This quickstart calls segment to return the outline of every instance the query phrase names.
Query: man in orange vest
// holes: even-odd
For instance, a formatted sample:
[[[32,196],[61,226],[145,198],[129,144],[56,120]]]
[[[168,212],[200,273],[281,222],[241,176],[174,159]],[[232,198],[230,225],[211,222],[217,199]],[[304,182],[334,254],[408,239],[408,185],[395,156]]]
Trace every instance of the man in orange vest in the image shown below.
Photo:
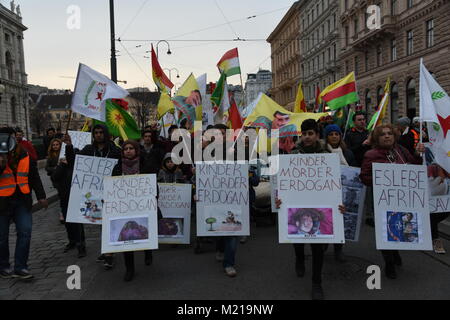
[[[31,213],[32,203],[31,191],[34,191],[41,206],[47,208],[48,204],[43,186],[37,169],[36,162],[31,160],[27,152],[16,142],[14,129],[9,128],[1,128],[0,131],[0,277],[6,279],[10,278],[31,279],[33,277],[28,270],[28,260],[30,247],[32,227],[32,217]],[[16,224],[17,236],[14,270],[10,270],[9,251],[9,230],[11,219]]]

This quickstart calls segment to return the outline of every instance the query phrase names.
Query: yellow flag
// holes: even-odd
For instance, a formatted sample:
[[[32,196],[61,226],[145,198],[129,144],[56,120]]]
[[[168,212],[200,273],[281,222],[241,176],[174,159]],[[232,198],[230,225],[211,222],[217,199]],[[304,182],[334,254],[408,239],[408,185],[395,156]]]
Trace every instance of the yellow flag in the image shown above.
[[[302,88],[302,82],[300,82],[294,108],[294,113],[300,113],[307,112],[306,105]]]
[[[199,86],[196,79],[192,73],[190,75],[179,89],[176,95],[179,96],[188,97],[191,95],[192,91],[200,91]],[[196,119],[197,121],[201,121],[202,117],[202,106],[201,104],[197,106],[194,106],[196,111]]]
[[[157,110],[158,115],[158,119],[161,119],[166,113],[171,111],[174,110],[174,105],[169,95],[165,92],[161,92],[160,99],[158,103]]]

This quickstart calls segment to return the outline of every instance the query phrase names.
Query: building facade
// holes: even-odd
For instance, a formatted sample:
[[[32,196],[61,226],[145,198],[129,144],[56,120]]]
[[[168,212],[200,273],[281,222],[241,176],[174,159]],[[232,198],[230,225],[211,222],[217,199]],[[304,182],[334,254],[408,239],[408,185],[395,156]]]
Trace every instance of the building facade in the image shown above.
[[[342,76],[348,72],[355,71],[360,99],[364,109],[369,114],[373,114],[382,97],[387,78],[391,76],[391,99],[387,115],[387,121],[394,121],[403,116],[413,117],[419,115],[419,79],[420,75],[419,66],[422,57],[427,68],[446,91],[450,93],[450,24],[450,0],[407,0],[403,1],[391,0],[374,1],[366,0],[340,0],[341,44],[342,50],[340,63]],[[372,30],[367,27],[367,22],[371,13],[367,13],[368,5],[378,5],[381,11],[381,28]]]
[[[272,88],[270,92],[271,97],[279,104],[287,109],[292,111],[294,106],[299,82],[300,82],[300,44],[299,40],[300,28],[300,13],[299,9],[301,1],[297,1],[292,6],[275,29],[270,35],[267,40],[271,47],[272,82]]]
[[[9,9],[0,4],[0,126],[7,125],[7,126],[20,127],[25,133],[30,138],[29,112],[27,78],[25,70],[23,39],[23,33],[28,29],[22,23],[22,19],[19,6],[15,6],[13,0]]]
[[[260,70],[255,74],[247,74],[247,80],[245,84],[246,105],[250,104],[253,101],[258,97],[259,93],[263,93],[268,94],[270,89],[272,88],[272,73],[268,70]]]
[[[308,0],[306,1],[301,1],[299,8],[300,14],[300,58],[301,68],[300,72],[303,85],[304,97],[310,111],[314,107],[316,95],[316,89],[318,86],[321,90],[338,80],[339,74],[339,64],[340,50],[339,31],[340,27],[339,18],[339,0]]]

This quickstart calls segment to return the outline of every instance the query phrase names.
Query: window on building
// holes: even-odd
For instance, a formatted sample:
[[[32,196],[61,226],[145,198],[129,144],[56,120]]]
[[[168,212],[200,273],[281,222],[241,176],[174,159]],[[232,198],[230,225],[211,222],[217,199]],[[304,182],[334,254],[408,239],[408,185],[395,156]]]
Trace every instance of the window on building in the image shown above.
[[[397,59],[397,52],[396,39],[392,39],[391,42],[391,62],[396,61]]]
[[[5,60],[7,69],[8,79],[10,80],[14,80],[14,65],[10,52],[6,52],[5,56]]]
[[[407,0],[407,8],[409,9],[413,7],[413,2],[415,1],[411,0]]]
[[[354,69],[355,75],[358,75],[359,73],[359,57],[357,56],[355,56],[354,61]]]
[[[426,42],[427,40],[426,47],[429,48],[430,48],[434,46],[434,21],[433,19],[426,21]]]
[[[368,89],[366,89],[365,96],[365,111],[367,115],[371,109],[371,103],[370,90]]]
[[[395,123],[398,119],[399,117],[399,113],[398,98],[399,100],[398,85],[395,83],[393,83],[391,87],[391,95],[390,100],[391,98],[391,123]]]
[[[11,97],[11,103],[10,101],[11,107],[11,119],[13,123],[16,123],[17,121],[17,107],[15,95]]]
[[[406,96],[407,106],[407,116],[411,118],[415,117],[416,115],[416,84],[414,79],[410,79],[407,83],[406,89],[407,88],[406,92],[407,98]]]
[[[358,18],[357,17],[354,21],[354,37],[356,38],[358,36],[359,28]]]
[[[5,38],[5,42],[9,43],[10,41],[10,35],[7,33],[4,34]]]
[[[349,44],[349,28],[347,25],[345,28],[345,44],[347,48]]]
[[[382,48],[381,46],[377,46],[377,47],[376,51],[377,50],[376,54],[377,58],[377,67],[380,67],[382,63]]]
[[[377,90],[377,106],[379,105],[384,95],[384,90],[380,85]]]
[[[369,54],[366,50],[365,55],[365,72],[368,72],[369,70]]]
[[[413,40],[413,32],[414,31],[410,30],[408,31],[407,32],[407,54],[408,56],[413,54],[414,53]]]
[[[396,15],[397,13],[397,0],[391,0],[391,15]]]

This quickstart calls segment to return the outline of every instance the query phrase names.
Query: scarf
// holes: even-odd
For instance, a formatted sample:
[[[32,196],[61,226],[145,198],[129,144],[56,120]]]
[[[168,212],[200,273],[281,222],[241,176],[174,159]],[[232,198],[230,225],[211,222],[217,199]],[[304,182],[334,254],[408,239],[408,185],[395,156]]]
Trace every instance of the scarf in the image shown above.
[[[348,164],[343,153],[342,147],[334,148],[329,144],[328,145],[328,149],[332,152],[330,153],[334,153],[338,154],[338,155],[340,159],[340,164],[346,166],[348,166]]]
[[[140,159],[139,157],[135,157],[137,158],[131,160],[129,159],[123,158],[122,161],[122,174],[125,175],[135,175],[140,173]]]

